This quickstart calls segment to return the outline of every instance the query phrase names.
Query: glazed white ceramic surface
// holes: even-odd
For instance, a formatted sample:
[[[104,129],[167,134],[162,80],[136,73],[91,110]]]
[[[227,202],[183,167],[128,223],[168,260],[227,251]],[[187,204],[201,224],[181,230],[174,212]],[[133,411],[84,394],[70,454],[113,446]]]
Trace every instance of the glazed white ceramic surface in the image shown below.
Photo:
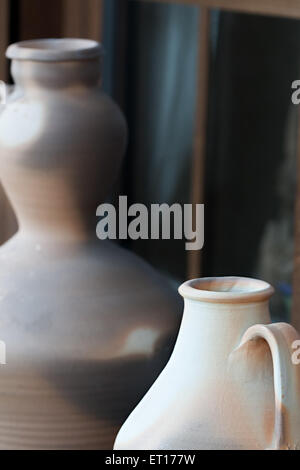
[[[115,450],[150,449],[158,450],[227,449],[300,449],[300,366],[292,361],[295,341],[299,341],[300,337],[293,327],[285,323],[270,324],[269,299],[274,290],[266,282],[243,278],[230,277],[198,279],[183,284],[179,290],[185,301],[184,316],[176,345],[170,360],[155,383],[121,428],[115,443]]]

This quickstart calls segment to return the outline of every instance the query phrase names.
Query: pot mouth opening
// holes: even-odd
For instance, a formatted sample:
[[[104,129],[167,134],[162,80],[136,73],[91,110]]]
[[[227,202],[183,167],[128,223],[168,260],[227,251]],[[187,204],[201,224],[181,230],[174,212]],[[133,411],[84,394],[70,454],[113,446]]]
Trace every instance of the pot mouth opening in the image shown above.
[[[103,52],[102,45],[96,41],[87,39],[67,38],[54,39],[42,39],[23,41],[10,45],[7,50],[6,55],[9,59],[18,60],[44,61],[49,62],[91,59],[94,59],[102,56]]]
[[[267,282],[255,279],[243,277],[216,277],[202,278],[190,280],[181,285],[178,292],[185,298],[199,301],[219,303],[243,303],[264,301],[269,299],[274,294],[274,288]]]

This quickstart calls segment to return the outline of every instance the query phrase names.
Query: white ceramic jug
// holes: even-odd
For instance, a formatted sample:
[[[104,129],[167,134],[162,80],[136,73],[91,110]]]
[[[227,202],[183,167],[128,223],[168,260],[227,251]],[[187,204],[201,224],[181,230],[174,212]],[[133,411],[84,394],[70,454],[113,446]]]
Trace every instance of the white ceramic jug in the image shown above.
[[[155,383],[122,427],[115,444],[116,449],[300,449],[300,337],[294,328],[286,323],[270,324],[269,299],[274,289],[266,282],[244,278],[226,277],[222,278],[206,278],[189,281],[181,286],[179,290],[185,301],[184,317],[176,345],[169,362]]]

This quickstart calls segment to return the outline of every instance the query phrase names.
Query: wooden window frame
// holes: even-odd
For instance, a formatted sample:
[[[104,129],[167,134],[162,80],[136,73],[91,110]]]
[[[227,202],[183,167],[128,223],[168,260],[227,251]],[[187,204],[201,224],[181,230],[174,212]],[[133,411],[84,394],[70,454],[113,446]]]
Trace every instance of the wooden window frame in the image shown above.
[[[300,19],[300,0],[294,0],[136,0],[141,2],[164,3],[177,3],[198,6],[201,10],[198,35],[199,47],[197,66],[198,99],[197,99],[196,122],[194,136],[193,168],[192,179],[192,202],[195,204],[203,202],[203,193],[204,173],[206,150],[206,131],[208,108],[209,66],[210,46],[209,48],[210,25],[209,17],[210,9],[215,9],[254,14]],[[300,109],[299,107],[298,120],[299,118],[298,133],[297,160],[298,164],[297,174],[298,178],[298,184],[295,208],[295,247],[293,281],[293,296],[292,323],[300,332]],[[201,251],[188,253],[188,277],[193,278],[201,275]]]
[[[212,9],[231,10],[229,11],[259,14],[295,18],[300,18],[300,4],[299,0],[136,0],[142,2],[169,3],[179,3],[188,5],[192,5]]]

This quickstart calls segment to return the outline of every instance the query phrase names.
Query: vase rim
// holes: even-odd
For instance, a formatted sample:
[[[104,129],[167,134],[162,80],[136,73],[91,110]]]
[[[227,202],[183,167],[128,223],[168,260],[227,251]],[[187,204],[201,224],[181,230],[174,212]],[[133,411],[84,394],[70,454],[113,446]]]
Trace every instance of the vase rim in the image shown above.
[[[6,56],[10,59],[15,60],[23,60],[49,62],[51,62],[94,59],[103,56],[103,47],[99,42],[88,39],[66,38],[52,38],[50,39],[39,39],[23,41],[12,44],[9,46],[6,52]]]
[[[194,279],[187,281],[179,287],[179,293],[184,298],[198,301],[218,303],[250,303],[264,301],[268,300],[274,293],[274,288],[268,283],[264,281],[245,277],[226,276],[224,277],[210,277]]]

